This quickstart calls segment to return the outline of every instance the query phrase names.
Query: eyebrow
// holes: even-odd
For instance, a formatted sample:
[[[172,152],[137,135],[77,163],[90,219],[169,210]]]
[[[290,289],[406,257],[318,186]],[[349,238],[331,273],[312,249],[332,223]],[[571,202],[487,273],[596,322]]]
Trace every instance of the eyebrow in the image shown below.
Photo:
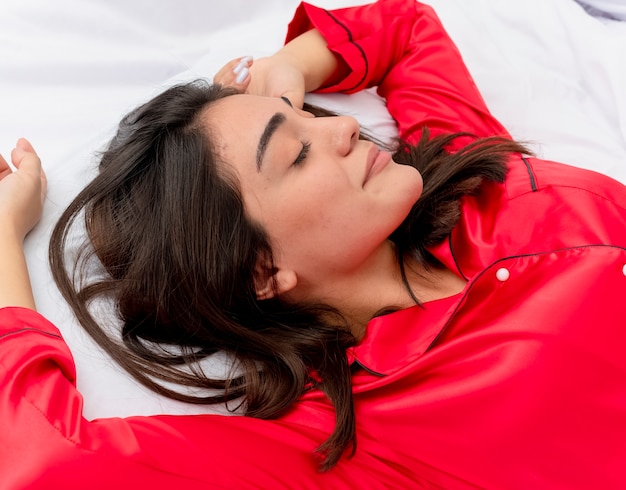
[[[275,132],[279,127],[286,120],[286,116],[282,113],[278,112],[271,117],[262,134],[257,148],[256,159],[257,171],[260,173],[262,161],[270,139]],[[285,97],[280,97],[284,102],[292,108],[292,103]]]
[[[286,119],[286,116],[282,113],[278,112],[273,115],[270,119],[265,128],[261,136],[257,149],[256,157],[257,171],[261,171],[261,164],[267,147],[270,139],[275,132],[279,127]]]

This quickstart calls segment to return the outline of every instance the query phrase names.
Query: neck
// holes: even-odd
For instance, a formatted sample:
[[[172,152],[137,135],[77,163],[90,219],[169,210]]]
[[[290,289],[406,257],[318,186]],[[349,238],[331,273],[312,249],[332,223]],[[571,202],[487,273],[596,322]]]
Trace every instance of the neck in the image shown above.
[[[416,304],[402,277],[394,246],[391,242],[385,242],[376,253],[372,254],[367,261],[348,273],[340,274],[323,281],[323,285],[307,292],[308,298],[336,308],[349,323],[357,340],[363,336],[367,324],[371,319],[382,311],[404,309]],[[447,269],[428,269],[416,262],[405,263],[405,269],[408,283],[414,296],[422,303],[448,297],[458,293],[465,287],[466,282]]]

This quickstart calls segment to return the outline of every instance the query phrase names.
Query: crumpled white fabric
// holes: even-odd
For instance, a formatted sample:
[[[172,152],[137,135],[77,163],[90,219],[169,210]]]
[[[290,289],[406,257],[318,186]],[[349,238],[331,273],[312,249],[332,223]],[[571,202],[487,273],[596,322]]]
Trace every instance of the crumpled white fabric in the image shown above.
[[[626,2],[623,0],[576,0],[592,15],[615,20],[626,21]]]

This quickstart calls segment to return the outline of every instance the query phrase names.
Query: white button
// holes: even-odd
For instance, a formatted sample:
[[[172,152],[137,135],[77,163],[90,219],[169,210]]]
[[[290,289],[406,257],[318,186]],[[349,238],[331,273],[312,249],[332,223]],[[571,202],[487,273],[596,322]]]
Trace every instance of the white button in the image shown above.
[[[626,276],[626,264],[625,264],[622,269],[623,274]]]
[[[506,268],[501,268],[497,270],[496,274],[496,278],[500,281],[506,281],[510,278],[510,273],[508,269]]]

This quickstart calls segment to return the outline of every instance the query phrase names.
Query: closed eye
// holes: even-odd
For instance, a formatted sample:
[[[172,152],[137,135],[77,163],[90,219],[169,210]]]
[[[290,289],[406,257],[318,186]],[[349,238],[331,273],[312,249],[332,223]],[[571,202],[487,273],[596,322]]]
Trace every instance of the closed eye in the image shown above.
[[[292,165],[297,166],[301,165],[305,161],[308,154],[311,146],[311,142],[302,142],[302,148]]]

